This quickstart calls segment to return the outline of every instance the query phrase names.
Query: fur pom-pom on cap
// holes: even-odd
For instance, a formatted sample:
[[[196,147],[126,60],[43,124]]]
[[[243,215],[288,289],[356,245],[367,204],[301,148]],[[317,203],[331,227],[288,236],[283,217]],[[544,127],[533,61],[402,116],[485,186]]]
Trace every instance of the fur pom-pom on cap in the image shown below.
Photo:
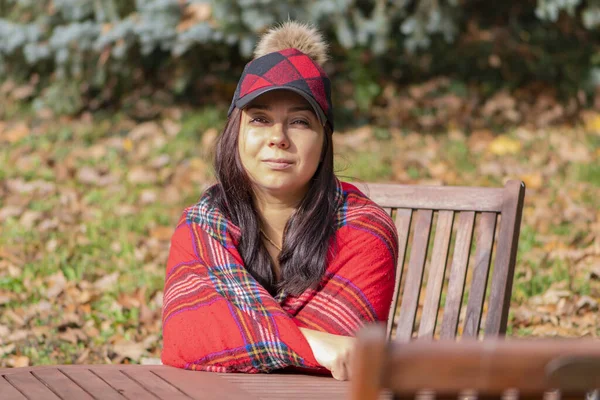
[[[308,56],[321,66],[328,60],[328,45],[320,32],[314,27],[308,24],[295,21],[287,21],[276,27],[272,28],[262,37],[257,46],[254,53],[255,58],[261,57],[267,54],[291,48],[295,48]]]
[[[292,21],[288,21],[279,26],[272,29],[260,40],[255,52],[255,58],[247,63],[241,76],[232,100],[228,114],[229,117],[235,108],[242,109],[263,94],[273,90],[288,90],[296,93],[305,98],[315,111],[320,123],[324,126],[328,123],[333,133],[333,107],[331,99],[331,82],[321,64],[327,60],[327,44],[317,29],[306,24]]]

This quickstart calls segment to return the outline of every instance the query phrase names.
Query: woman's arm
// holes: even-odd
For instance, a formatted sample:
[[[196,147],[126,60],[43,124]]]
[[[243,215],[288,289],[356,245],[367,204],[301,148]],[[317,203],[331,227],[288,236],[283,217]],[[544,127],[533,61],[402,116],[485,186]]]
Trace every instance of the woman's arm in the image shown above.
[[[346,380],[350,379],[351,375],[350,363],[354,350],[356,339],[349,336],[338,335],[304,328],[299,328],[308,342],[318,363],[331,372],[334,378],[340,380]]]
[[[165,283],[163,311],[163,345],[162,360],[164,364],[182,368],[226,372],[266,372],[290,366],[306,368],[320,368],[305,337],[292,319],[266,291],[253,278],[240,263],[233,250],[228,249],[196,225],[182,218],[172,238]]]

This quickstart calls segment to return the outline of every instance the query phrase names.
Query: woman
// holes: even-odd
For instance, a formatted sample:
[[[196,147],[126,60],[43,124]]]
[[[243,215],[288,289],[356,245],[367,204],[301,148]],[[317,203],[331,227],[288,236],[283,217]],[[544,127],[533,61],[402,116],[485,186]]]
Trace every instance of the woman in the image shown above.
[[[166,273],[163,313],[163,363],[182,368],[211,371],[258,373],[287,368],[330,373],[337,379],[346,380],[350,377],[349,360],[354,343],[353,335],[364,323],[387,320],[393,291],[397,246],[396,232],[390,217],[352,185],[338,181],[333,172],[333,113],[330,96],[330,81],[320,65],[326,60],[326,46],[316,29],[294,22],[289,22],[265,35],[257,47],[255,58],[245,68],[235,93],[226,126],[216,145],[215,169],[218,183],[207,190],[197,204],[185,210],[173,235]]]

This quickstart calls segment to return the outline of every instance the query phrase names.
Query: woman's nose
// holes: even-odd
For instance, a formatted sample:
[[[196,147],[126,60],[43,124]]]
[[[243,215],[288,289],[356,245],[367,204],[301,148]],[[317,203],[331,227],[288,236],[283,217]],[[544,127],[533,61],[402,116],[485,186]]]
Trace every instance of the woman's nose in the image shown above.
[[[275,146],[286,149],[285,148],[289,147],[289,142],[287,136],[285,132],[282,124],[275,124],[271,130],[269,141],[269,146]]]

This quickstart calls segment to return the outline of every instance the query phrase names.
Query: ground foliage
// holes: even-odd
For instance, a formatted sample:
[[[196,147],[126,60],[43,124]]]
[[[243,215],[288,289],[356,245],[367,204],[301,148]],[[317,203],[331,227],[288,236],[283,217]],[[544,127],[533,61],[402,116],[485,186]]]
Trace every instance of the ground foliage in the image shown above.
[[[155,108],[151,118],[141,122],[123,111],[118,113],[85,112],[75,117],[57,116],[48,108],[33,110],[14,100],[22,86],[6,84],[1,89],[5,99],[0,124],[0,367],[61,363],[127,363],[150,362],[161,354],[160,315],[165,264],[171,234],[183,207],[193,204],[211,181],[210,149],[224,121],[224,108]],[[445,134],[427,133],[397,126],[410,126],[413,116],[400,113],[395,126],[368,125],[344,129],[335,134],[336,166],[340,176],[367,180],[425,184],[501,186],[507,179],[523,179],[527,190],[509,325],[512,335],[556,336],[599,335],[598,304],[600,297],[600,113],[591,110],[578,113],[581,124],[538,128],[520,121],[519,127],[493,131],[487,128],[463,129],[457,124],[444,124]],[[390,96],[391,101],[427,101],[445,105],[443,98],[426,95],[431,88],[446,84],[435,80],[408,90],[405,99]],[[507,94],[477,113],[519,113],[518,101]],[[558,107],[550,99],[544,111]],[[543,112],[537,112],[535,118],[544,118]]]

